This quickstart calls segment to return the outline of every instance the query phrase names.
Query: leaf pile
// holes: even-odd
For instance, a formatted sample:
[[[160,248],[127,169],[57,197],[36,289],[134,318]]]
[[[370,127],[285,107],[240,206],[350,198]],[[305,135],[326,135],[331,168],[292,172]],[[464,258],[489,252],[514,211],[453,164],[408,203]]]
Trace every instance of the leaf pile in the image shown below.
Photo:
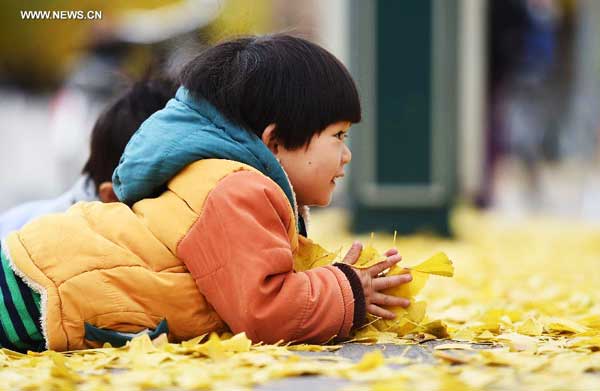
[[[600,265],[600,226],[573,221],[540,217],[520,220],[490,213],[484,214],[461,207],[453,213],[452,226],[455,238],[445,239],[426,234],[401,237],[395,243],[404,260],[423,259],[441,248],[453,260],[456,272],[453,278],[437,278],[421,291],[420,299],[428,303],[427,316],[435,320],[431,325],[443,326],[453,340],[489,348],[470,351],[460,348],[433,350],[433,354],[438,360],[438,365],[410,365],[396,371],[396,377],[378,380],[375,389],[386,390],[405,388],[426,389],[516,389],[598,389],[600,385]],[[325,247],[356,239],[341,235],[336,237],[327,233],[331,228],[344,225],[344,215],[325,214],[311,233]],[[428,330],[416,328],[412,340],[419,341],[433,338],[441,328]],[[377,234],[372,245],[382,251],[392,246],[392,238]],[[371,341],[390,342],[390,335],[379,338],[371,333]],[[369,237],[362,237],[363,242],[369,242]]]
[[[413,280],[408,283],[382,291],[386,294],[410,299],[411,304],[408,308],[396,307],[387,308],[396,314],[396,318],[392,320],[380,319],[369,314],[367,326],[355,333],[355,340],[369,339],[375,332],[391,332],[398,336],[402,336],[417,330],[424,330],[431,331],[429,325],[420,326],[426,322],[426,301],[416,301],[416,297],[424,287],[430,274],[448,277],[453,277],[454,269],[452,262],[445,253],[439,252],[416,266],[406,267],[395,265],[384,274],[388,276],[411,273]],[[309,240],[302,240],[297,254],[295,258],[295,270],[303,271],[341,261],[341,251],[335,254],[329,252],[319,245]],[[353,266],[359,268],[368,268],[386,259],[372,244],[374,237],[372,233],[369,243],[363,247],[359,258]],[[440,329],[435,335],[444,337],[448,336],[443,324],[436,323],[436,328]]]
[[[407,268],[395,265],[384,275],[391,276],[410,272],[413,278],[411,282],[382,291],[386,294],[407,298],[412,302],[408,308],[394,307],[388,308],[396,314],[396,318],[392,320],[379,319],[370,315],[368,316],[370,321],[368,326],[358,331],[355,338],[359,339],[366,335],[371,335],[376,331],[396,333],[399,337],[418,330],[430,331],[426,318],[426,309],[427,305],[425,301],[417,301],[416,297],[426,285],[430,274],[452,277],[454,273],[453,264],[444,252],[440,252],[415,266]],[[369,243],[364,252],[368,255],[363,255],[357,262],[358,267],[368,267],[384,259]],[[445,330],[440,330],[437,336],[448,336],[445,328],[441,326]]]
[[[420,297],[411,306],[415,312],[419,302],[427,302],[427,313],[408,334],[401,337],[390,328],[380,331],[375,322],[357,333],[355,343],[374,344],[358,363],[336,355],[338,346],[252,344],[244,335],[205,336],[180,344],[168,344],[164,339],[152,342],[142,336],[123,348],[107,348],[61,354],[53,352],[20,354],[0,349],[0,389],[76,389],[89,390],[137,389],[243,389],[277,379],[307,375],[323,375],[352,381],[351,389],[395,390],[400,389],[462,390],[477,389],[599,389],[600,382],[600,227],[549,219],[513,221],[494,215],[459,209],[453,215],[454,239],[444,239],[426,234],[398,237],[395,244],[403,258],[397,273],[407,267],[414,273],[451,275],[445,256],[434,254],[441,250],[453,261],[455,272],[453,278],[437,278],[413,287],[409,297]],[[340,211],[313,216],[310,233],[322,247],[309,249],[305,259],[328,263],[339,259],[340,255],[328,253],[325,248],[347,248],[355,238],[339,228],[345,226],[345,217]],[[421,348],[428,351],[430,361],[403,354],[392,356],[382,354],[383,344],[406,344],[401,349]],[[379,252],[394,246],[392,236],[376,234],[374,238],[360,237],[377,259]],[[428,260],[418,265],[410,266],[420,260]]]

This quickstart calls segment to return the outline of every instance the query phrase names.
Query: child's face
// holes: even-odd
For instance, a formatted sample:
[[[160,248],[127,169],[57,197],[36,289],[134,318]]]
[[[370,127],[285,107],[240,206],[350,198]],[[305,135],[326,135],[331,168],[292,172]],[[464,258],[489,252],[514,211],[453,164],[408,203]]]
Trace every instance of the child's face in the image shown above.
[[[296,194],[298,205],[303,206],[325,206],[329,204],[337,181],[344,175],[344,166],[351,161],[351,152],[345,142],[346,137],[350,126],[350,122],[338,122],[328,126],[322,133],[313,136],[307,149],[305,146],[295,150],[289,150],[279,145],[275,154],[280,161],[288,176]]]

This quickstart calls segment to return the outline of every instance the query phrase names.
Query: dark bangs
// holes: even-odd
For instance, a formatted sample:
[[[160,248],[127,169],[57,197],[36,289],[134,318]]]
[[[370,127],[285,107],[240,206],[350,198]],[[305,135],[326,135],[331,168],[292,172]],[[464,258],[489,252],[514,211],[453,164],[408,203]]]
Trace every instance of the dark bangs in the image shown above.
[[[260,136],[265,128],[272,123],[276,124],[276,135],[287,149],[295,149],[308,144],[312,137],[334,123],[342,121],[356,123],[361,121],[361,111],[358,93],[354,82],[345,66],[330,53],[321,47],[306,40],[286,35],[271,35],[258,37],[242,38],[222,43],[205,51],[189,63],[182,71],[180,81],[195,97],[206,99],[232,122]]]

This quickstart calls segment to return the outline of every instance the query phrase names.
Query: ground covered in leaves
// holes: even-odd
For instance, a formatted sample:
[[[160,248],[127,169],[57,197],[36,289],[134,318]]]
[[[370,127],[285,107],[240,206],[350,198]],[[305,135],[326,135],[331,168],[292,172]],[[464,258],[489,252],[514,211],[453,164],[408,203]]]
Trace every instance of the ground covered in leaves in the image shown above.
[[[22,355],[4,349],[0,351],[0,389],[211,389],[245,389],[303,375],[318,375],[345,380],[341,386],[348,389],[394,390],[406,388],[423,389],[549,389],[600,389],[600,227],[549,219],[514,221],[493,215],[480,214],[468,209],[458,209],[453,216],[454,239],[445,239],[425,234],[395,238],[405,266],[415,265],[442,250],[454,263],[454,278],[432,276],[418,296],[418,300],[427,304],[426,315],[410,334],[401,337],[367,328],[360,331],[350,345],[309,346],[254,345],[244,336],[207,336],[176,345],[162,340],[152,342],[142,336],[125,348],[108,348],[63,354],[51,352]],[[339,228],[346,226],[344,213],[333,211],[315,215],[310,227],[312,238],[330,250],[344,252],[355,239]],[[381,253],[392,246],[393,237],[376,233],[370,244]],[[358,343],[370,344],[366,354],[356,357],[342,353]],[[371,237],[358,238],[369,244]]]

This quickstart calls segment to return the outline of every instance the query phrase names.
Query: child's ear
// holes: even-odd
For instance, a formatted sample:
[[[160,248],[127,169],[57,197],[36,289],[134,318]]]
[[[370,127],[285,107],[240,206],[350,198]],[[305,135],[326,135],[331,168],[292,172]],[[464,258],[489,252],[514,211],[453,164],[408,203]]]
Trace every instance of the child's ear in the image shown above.
[[[262,134],[261,138],[264,143],[275,156],[279,152],[279,148],[278,142],[275,136],[275,132],[276,126],[275,124],[269,124],[264,130]]]
[[[98,188],[98,193],[100,201],[107,203],[114,202],[118,202],[119,200],[114,191],[112,182],[102,182]]]

